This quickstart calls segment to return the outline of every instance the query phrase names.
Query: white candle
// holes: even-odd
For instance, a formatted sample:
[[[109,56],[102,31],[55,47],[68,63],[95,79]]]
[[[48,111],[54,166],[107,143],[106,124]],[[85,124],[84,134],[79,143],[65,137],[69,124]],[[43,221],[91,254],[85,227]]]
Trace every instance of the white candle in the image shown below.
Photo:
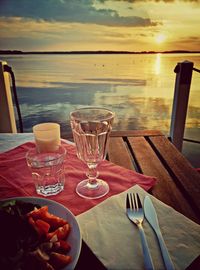
[[[60,143],[60,125],[56,123],[40,123],[42,124],[35,125],[33,128],[34,137],[35,137],[36,146],[39,152],[55,151]]]

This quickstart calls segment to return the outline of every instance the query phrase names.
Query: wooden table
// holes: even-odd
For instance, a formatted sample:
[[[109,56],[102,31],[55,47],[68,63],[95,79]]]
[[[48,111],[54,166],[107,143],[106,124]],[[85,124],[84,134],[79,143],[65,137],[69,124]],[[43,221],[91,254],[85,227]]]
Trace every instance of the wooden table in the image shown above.
[[[170,142],[161,132],[152,130],[147,131],[113,131],[111,135],[108,152],[108,160],[119,165],[129,169],[134,170],[147,175],[154,176],[158,179],[157,183],[150,192],[159,199],[172,207],[186,216],[200,224],[200,175],[174,146]],[[104,266],[83,241],[81,253],[78,263],[75,269],[78,270],[87,269],[89,261],[89,266],[91,269],[102,270],[107,270]],[[6,151],[21,144],[34,139],[33,134],[31,133],[13,134],[6,134],[0,133],[0,152]],[[185,270],[193,270],[200,269],[200,255],[199,257]],[[73,140],[70,133],[67,139]]]
[[[147,175],[157,177],[157,183],[150,192],[157,198],[163,202],[171,206],[175,209],[189,218],[200,224],[200,173],[195,170],[189,162],[161,132],[153,130],[135,130],[131,131],[112,131],[110,140],[107,159],[116,164],[141,173]]]

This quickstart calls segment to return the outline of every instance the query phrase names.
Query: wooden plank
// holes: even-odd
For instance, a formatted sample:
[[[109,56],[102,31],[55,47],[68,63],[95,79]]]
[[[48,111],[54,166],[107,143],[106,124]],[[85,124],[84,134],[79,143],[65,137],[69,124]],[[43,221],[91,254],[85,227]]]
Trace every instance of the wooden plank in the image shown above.
[[[150,140],[161,156],[166,164],[169,166],[168,169],[175,177],[174,178],[177,183],[185,192],[189,197],[190,201],[193,202],[198,211],[199,214],[200,212],[200,175],[192,166],[189,162],[176,148],[171,142],[164,137],[151,137]]]
[[[112,130],[111,135],[109,136],[114,137],[124,137],[126,138],[128,136],[163,136],[162,132],[161,132],[157,130],[121,130],[123,131],[116,130]],[[72,132],[69,132],[68,134],[67,132],[66,139],[73,140],[73,137]]]
[[[114,130],[111,132],[111,136],[114,137],[119,137],[136,136],[156,136],[163,135],[162,132],[161,132],[157,130],[124,130],[120,131]]]
[[[112,137],[111,137],[109,142],[108,153],[108,159],[112,162],[118,165],[126,168],[129,169],[135,170],[133,165],[131,156],[122,138]]]
[[[128,141],[134,154],[136,161],[139,165],[141,169],[142,173],[144,173],[148,175],[153,176],[157,175],[158,163],[160,164],[160,162],[159,160],[150,146],[144,137],[128,137]],[[162,169],[163,169],[162,165],[161,168]]]
[[[168,172],[161,162],[149,143],[145,139],[144,137],[128,137],[128,139],[136,160],[140,167],[142,172],[146,175],[152,176],[156,177],[158,181],[152,190],[152,194],[157,198],[175,209],[196,222],[200,222],[195,212],[189,204],[182,193],[176,185]]]

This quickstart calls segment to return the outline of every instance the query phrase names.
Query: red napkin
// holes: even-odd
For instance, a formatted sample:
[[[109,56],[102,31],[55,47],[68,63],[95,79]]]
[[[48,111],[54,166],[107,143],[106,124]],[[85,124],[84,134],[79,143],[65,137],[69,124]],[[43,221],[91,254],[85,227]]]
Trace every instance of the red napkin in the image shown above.
[[[147,191],[155,184],[156,178],[143,175],[116,165],[110,162],[105,160],[97,167],[100,174],[99,177],[107,181],[110,187],[110,190],[108,194],[102,198],[92,200],[79,197],[76,193],[76,185],[82,180],[86,178],[85,174],[87,169],[85,164],[76,157],[76,150],[74,146],[63,142],[63,146],[67,149],[67,155],[65,161],[65,190],[54,196],[46,197],[62,204],[72,211],[76,215],[77,215],[88,210],[100,202],[113,195],[124,191],[134,185],[138,184]],[[32,196],[41,197],[36,193],[31,174],[27,165],[25,156],[27,151],[31,148],[35,147],[35,143],[29,142],[1,154],[0,155],[0,199],[15,197]]]

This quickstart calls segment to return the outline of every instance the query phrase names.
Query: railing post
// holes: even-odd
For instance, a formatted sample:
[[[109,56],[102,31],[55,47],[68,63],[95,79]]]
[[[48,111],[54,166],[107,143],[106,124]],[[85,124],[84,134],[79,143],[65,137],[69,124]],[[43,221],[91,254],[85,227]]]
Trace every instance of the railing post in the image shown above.
[[[176,73],[176,77],[174,95],[172,113],[171,120],[170,135],[172,142],[177,148],[180,151],[182,151],[183,138],[184,134],[185,124],[187,112],[190,88],[192,76],[193,66],[193,62],[185,61],[181,62],[176,64],[178,65],[175,68],[174,72]]]
[[[11,92],[10,85],[9,76],[8,72],[5,72],[4,69],[4,65],[8,64],[5,62],[1,62],[0,60],[0,132],[2,133],[9,132],[13,133],[17,133],[17,129],[16,126],[14,109],[13,105]]]

